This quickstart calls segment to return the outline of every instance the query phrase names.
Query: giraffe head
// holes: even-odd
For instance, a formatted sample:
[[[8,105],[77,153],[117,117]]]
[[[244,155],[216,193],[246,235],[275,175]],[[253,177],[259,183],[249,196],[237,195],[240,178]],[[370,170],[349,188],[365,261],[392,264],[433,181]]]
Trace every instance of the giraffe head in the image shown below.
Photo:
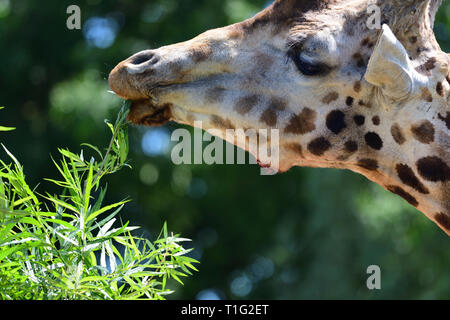
[[[204,129],[279,129],[280,137],[278,144],[280,152],[279,170],[285,171],[294,166],[326,167],[348,169],[362,174],[415,206],[450,235],[450,157],[449,56],[440,49],[432,30],[440,0],[378,0],[371,4],[364,0],[277,0],[253,18],[222,28],[208,31],[189,41],[135,54],[116,66],[109,76],[110,87],[121,97],[134,101],[128,119],[134,123],[151,126],[163,124],[170,120],[189,125],[201,120]],[[369,27],[371,16],[376,20],[378,12],[382,28]]]

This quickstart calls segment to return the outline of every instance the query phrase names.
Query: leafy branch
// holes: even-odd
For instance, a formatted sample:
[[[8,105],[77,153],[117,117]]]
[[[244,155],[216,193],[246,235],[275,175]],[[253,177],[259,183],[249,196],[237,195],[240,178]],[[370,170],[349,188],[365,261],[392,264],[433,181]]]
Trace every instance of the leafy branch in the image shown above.
[[[101,186],[102,178],[127,166],[128,140],[126,117],[128,107],[124,104],[114,124],[107,122],[113,136],[104,154],[97,147],[83,143],[100,156],[99,162],[93,158],[85,160],[83,152],[76,154],[64,149],[58,149],[62,160],[53,162],[61,176],[60,180],[46,179],[62,189],[59,195],[48,194],[42,195],[31,189],[26,182],[23,168],[18,160],[3,146],[12,161],[9,165],[0,159],[0,299],[161,299],[174,292],[167,287],[168,279],[173,279],[183,284],[182,278],[191,275],[197,261],[186,255],[193,249],[185,249],[180,243],[190,240],[169,233],[166,224],[155,242],[133,235],[139,227],[129,226],[129,222],[115,227],[118,222],[117,217],[129,199],[107,205],[103,204],[107,189]]]

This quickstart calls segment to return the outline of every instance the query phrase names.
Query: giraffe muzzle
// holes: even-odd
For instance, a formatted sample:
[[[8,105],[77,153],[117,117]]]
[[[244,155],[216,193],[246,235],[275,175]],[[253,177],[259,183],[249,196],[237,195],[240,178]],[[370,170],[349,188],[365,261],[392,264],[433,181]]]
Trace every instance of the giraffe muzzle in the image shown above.
[[[153,80],[155,72],[155,66],[160,60],[159,54],[152,50],[146,50],[136,54],[118,64],[111,72],[109,76],[109,83],[112,90],[119,96],[124,99],[132,101],[128,120],[134,124],[150,126],[159,126],[164,124],[172,119],[171,104],[167,103],[159,104],[153,93],[153,91],[161,87],[166,87],[167,85],[160,84]]]
[[[145,80],[151,77],[155,70],[154,66],[159,60],[157,54],[150,50],[146,50],[138,53],[119,63],[111,72],[109,76],[109,83],[110,87],[116,94],[124,99],[136,101],[139,100],[143,100],[151,98],[151,88],[142,87],[143,80]],[[156,83],[151,87],[157,87]]]

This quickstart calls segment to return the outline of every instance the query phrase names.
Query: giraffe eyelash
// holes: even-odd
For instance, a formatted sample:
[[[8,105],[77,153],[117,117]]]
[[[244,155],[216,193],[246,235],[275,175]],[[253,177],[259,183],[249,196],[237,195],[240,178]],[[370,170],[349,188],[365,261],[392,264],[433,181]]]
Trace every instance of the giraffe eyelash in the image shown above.
[[[297,68],[303,75],[308,76],[321,76],[325,75],[329,73],[331,69],[329,66],[324,63],[318,62],[308,61],[302,57],[302,46],[297,43],[289,44],[289,48],[287,52],[287,61],[292,60],[295,64]]]

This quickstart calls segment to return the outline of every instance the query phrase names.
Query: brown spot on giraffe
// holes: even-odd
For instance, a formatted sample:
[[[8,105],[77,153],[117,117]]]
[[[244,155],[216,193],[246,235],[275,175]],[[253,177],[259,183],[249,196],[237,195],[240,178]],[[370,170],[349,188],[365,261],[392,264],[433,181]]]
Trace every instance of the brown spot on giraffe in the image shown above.
[[[372,122],[375,126],[379,126],[381,122],[380,118],[379,116],[375,116],[372,118]]]
[[[431,52],[432,50],[432,49],[429,45],[426,45],[422,46],[418,46],[417,49],[417,53],[420,54],[426,52]],[[432,57],[432,58],[429,59],[436,59]]]
[[[199,63],[204,61],[207,60],[212,53],[213,52],[210,45],[203,43],[201,43],[191,47],[191,56],[193,60],[195,63]]]
[[[335,101],[339,98],[339,94],[336,92],[335,91],[328,93],[324,98],[323,96],[322,102],[325,104],[329,104],[334,101]]]
[[[354,98],[350,96],[349,95],[346,99],[346,105],[348,106],[352,106],[354,101]]]
[[[423,88],[422,91],[421,98],[426,101],[429,102],[433,102],[433,98],[431,93],[427,88]]]
[[[244,116],[245,115],[253,109],[257,104],[260,98],[256,95],[250,95],[241,98],[237,101],[234,107],[234,108],[239,114]]]
[[[353,59],[357,61],[356,62],[357,67],[362,68],[363,68],[367,65],[366,64],[361,54],[361,53],[358,52],[353,55]]]
[[[409,39],[410,43],[413,44],[417,43],[418,39],[418,37],[416,36],[411,36]]]
[[[317,116],[317,112],[309,108],[305,108],[297,115],[292,115],[287,125],[284,130],[285,133],[297,134],[301,134],[301,135],[312,132],[316,129],[315,122]]]
[[[270,101],[268,106],[267,108],[262,114],[260,118],[260,121],[266,124],[270,127],[272,127],[276,126],[278,119],[278,113],[279,111],[283,111],[286,109],[286,105],[287,103],[284,99],[276,97],[273,97]]]
[[[415,139],[425,144],[429,144],[434,141],[435,130],[434,127],[431,123],[431,122],[427,120],[424,120],[411,126],[411,130]]]
[[[369,109],[373,106],[372,105],[370,102],[364,102],[363,100],[359,100],[358,103],[359,106],[363,106]]]
[[[445,182],[450,180],[450,168],[441,158],[434,156],[430,156],[423,158],[419,159],[416,164],[418,169],[418,171],[422,178],[428,181],[435,182]]]
[[[286,108],[288,103],[285,99],[277,97],[272,97],[269,103],[269,108],[272,109],[279,111],[284,111]]]
[[[400,145],[404,144],[406,142],[406,138],[405,138],[402,130],[398,123],[394,123],[391,128],[391,134],[395,142]]]
[[[215,127],[222,130],[231,129],[235,129],[235,127],[232,122],[228,119],[224,119],[221,117],[216,115],[212,115],[211,118],[211,122],[214,128]]]
[[[278,120],[278,116],[276,111],[277,110],[269,107],[261,114],[260,121],[264,123],[270,127],[272,127],[276,126]]]
[[[442,213],[438,213],[435,215],[435,219],[439,225],[445,229],[445,230],[450,231],[450,216],[441,212]]]
[[[415,207],[418,207],[419,203],[416,198],[407,192],[402,188],[398,186],[395,186],[391,185],[386,187],[388,191],[389,191],[401,197],[407,201],[410,204]]]
[[[368,132],[364,137],[367,145],[373,149],[376,150],[381,150],[383,146],[383,142],[381,138],[377,133],[373,132]]]
[[[431,71],[435,68],[437,60],[435,57],[431,57],[423,64],[416,68],[416,72],[417,70],[418,72],[428,76],[431,76]],[[418,53],[425,51],[423,48],[418,48]]]
[[[447,112],[446,116],[445,117],[440,114],[438,114],[438,118],[443,121],[444,121],[448,130],[450,130],[450,112]]]
[[[436,91],[438,94],[439,95],[442,97],[444,97],[444,90],[442,82],[438,82],[436,86]]]
[[[362,115],[355,115],[353,119],[354,119],[354,121],[357,126],[361,126],[364,125],[365,121],[365,117]]]
[[[213,103],[222,100],[226,91],[224,88],[220,87],[215,87],[208,89],[205,94],[205,99],[207,103]]]
[[[345,146],[345,151],[349,153],[356,153],[354,152],[358,151],[358,146],[357,142],[353,141],[354,140],[350,140],[346,142],[344,146]]]
[[[288,150],[289,150],[297,154],[302,158],[304,158],[303,149],[301,144],[299,143],[290,143],[285,146]]]
[[[368,46],[368,45],[370,41],[370,39],[366,37],[366,38],[363,39],[361,43],[361,46]]]
[[[336,135],[342,132],[347,126],[345,120],[345,113],[340,110],[333,110],[327,115],[326,120],[326,125],[328,129]]]
[[[417,191],[423,194],[429,194],[429,191],[417,177],[413,171],[408,165],[404,164],[397,164],[396,169],[398,175],[401,180],[404,184],[413,188]]]
[[[431,57],[431,59],[430,57],[424,65],[423,65],[426,71],[430,71],[434,69],[436,65],[437,59],[435,57]]]
[[[374,159],[360,159],[356,165],[367,170],[371,171],[375,171],[379,168],[378,161]]]
[[[321,156],[327,151],[331,148],[331,144],[327,139],[323,137],[320,137],[313,140],[309,143],[307,147],[310,152],[314,155],[317,156]]]
[[[263,72],[268,70],[274,63],[274,59],[268,55],[266,54],[261,53],[257,53],[254,58],[255,60],[256,68],[254,69],[259,71],[257,72]]]

